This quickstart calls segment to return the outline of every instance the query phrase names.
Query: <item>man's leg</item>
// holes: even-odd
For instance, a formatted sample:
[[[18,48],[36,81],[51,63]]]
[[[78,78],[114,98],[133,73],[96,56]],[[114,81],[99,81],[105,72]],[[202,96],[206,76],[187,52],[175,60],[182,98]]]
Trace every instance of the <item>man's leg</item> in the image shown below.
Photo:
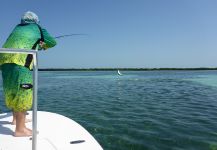
[[[19,137],[31,136],[32,134],[32,130],[27,128],[25,125],[26,112],[16,112],[16,127],[15,131],[14,136]]]
[[[16,125],[16,113],[13,111],[12,110],[13,115],[13,119],[11,124],[14,125]]]
[[[12,114],[13,112],[13,119],[11,124],[14,125],[16,125],[16,115],[17,113],[13,111]],[[25,123],[31,122],[33,120],[31,119],[25,119]],[[26,112],[26,114],[27,114],[27,113]]]

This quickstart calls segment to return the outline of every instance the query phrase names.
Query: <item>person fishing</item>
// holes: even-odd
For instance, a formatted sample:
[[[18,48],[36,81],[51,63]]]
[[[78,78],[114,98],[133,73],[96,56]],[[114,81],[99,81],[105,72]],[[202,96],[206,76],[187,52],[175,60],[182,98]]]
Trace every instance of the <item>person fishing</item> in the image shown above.
[[[3,84],[3,88],[6,106],[13,111],[13,119],[12,124],[15,124],[16,126],[14,134],[15,137],[32,136],[32,130],[27,128],[25,124],[26,118],[26,111],[31,109],[32,105],[33,93],[33,82],[31,70],[33,65],[33,58],[31,54],[27,55],[28,54],[16,54],[0,53],[0,62],[2,73]],[[39,19],[37,15],[31,11],[27,11],[21,18],[21,23],[16,26],[4,44],[2,48],[26,49],[42,50],[43,49],[45,50],[49,48],[53,47],[57,44],[54,38],[44,29],[39,25]]]

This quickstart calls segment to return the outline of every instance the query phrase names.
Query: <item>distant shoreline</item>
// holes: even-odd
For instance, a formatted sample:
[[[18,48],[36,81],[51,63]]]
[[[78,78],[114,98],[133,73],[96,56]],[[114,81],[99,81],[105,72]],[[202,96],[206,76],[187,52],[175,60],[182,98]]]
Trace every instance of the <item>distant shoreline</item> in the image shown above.
[[[216,68],[40,68],[39,71],[114,71],[118,70],[123,71],[171,71],[175,70],[174,71],[178,70],[182,71],[180,70],[186,71],[184,70],[189,71],[187,70],[191,71],[195,70],[195,71],[199,70],[197,71],[204,70],[217,70],[217,66]]]

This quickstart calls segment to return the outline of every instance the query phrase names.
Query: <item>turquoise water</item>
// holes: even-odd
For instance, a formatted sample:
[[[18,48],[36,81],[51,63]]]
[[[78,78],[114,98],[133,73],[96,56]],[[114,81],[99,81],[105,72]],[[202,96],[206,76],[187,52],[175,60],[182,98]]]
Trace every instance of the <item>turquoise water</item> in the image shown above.
[[[86,128],[97,140],[105,150],[217,150],[217,71],[156,71],[122,72],[125,76],[117,76],[117,72],[109,71],[87,72],[69,71],[67,72],[39,72],[39,110],[49,111],[59,113],[68,117],[76,121]],[[2,92],[2,88],[0,88],[0,111],[8,111],[4,106]]]

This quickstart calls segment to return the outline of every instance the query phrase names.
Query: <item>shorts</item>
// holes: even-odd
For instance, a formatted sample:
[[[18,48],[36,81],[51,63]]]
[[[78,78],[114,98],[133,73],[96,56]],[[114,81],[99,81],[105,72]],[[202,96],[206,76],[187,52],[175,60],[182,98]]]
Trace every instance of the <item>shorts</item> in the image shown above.
[[[5,101],[7,107],[15,112],[23,112],[28,110],[31,109],[32,105],[33,94],[32,83],[32,75],[31,71],[27,68],[26,67],[11,63],[9,64],[3,64],[1,67],[2,71],[3,85],[3,89],[4,93]]]

